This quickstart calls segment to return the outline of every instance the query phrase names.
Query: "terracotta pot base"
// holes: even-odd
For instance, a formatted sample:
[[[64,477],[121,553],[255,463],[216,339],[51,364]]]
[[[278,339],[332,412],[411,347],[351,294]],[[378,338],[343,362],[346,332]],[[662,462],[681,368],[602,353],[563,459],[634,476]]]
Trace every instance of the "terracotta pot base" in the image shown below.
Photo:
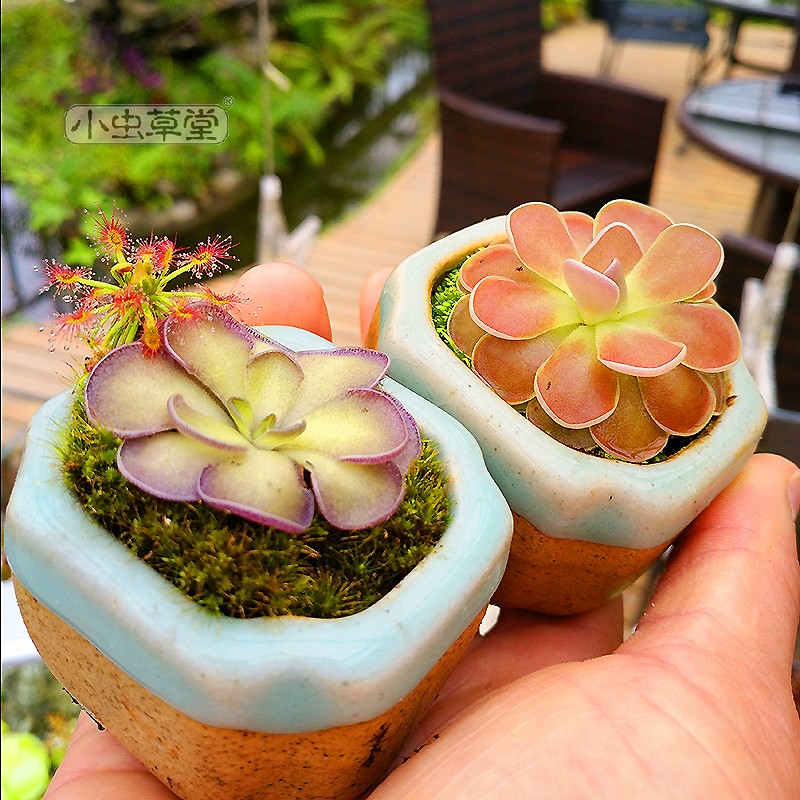
[[[529,522],[515,513],[514,518],[514,531],[507,568],[503,578],[491,601],[502,608],[518,608],[546,614],[563,615],[578,613],[597,607],[622,592],[652,565],[673,540],[648,549],[640,550],[572,539],[556,538],[545,535]]]
[[[409,695],[379,717],[361,723],[301,734],[275,734],[220,728],[203,724],[178,711],[134,681],[76,631],[36,600],[19,582],[15,588],[25,623],[45,663],[73,697],[100,723],[136,755],[167,787],[184,800],[352,800],[379,780],[393,760],[413,724],[430,705],[478,629],[481,613]]]

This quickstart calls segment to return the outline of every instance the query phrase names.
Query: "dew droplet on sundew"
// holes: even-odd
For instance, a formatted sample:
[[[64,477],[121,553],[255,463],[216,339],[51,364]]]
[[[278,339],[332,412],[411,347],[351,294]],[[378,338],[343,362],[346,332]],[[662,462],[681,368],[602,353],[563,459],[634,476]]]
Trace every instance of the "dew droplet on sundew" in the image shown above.
[[[40,326],[38,330],[39,333],[43,333],[45,329],[44,326]]]
[[[52,353],[54,353],[56,349],[54,345],[51,344],[49,348],[49,352]]]

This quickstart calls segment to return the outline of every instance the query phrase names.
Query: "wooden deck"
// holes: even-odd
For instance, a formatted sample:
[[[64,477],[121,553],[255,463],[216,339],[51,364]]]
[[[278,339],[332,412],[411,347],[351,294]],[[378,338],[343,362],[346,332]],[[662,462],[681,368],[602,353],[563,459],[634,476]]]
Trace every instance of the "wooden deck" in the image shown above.
[[[322,284],[330,308],[335,342],[345,345],[359,342],[357,296],[363,278],[377,269],[392,267],[429,242],[433,227],[438,177],[438,141],[433,135],[413,158],[387,185],[352,215],[325,233],[314,246],[308,267]],[[664,133],[652,202],[676,221],[690,221],[716,234],[745,231],[756,191],[756,181],[751,175],[694,147],[681,148],[682,138],[674,121],[674,104],[682,98],[693,53],[681,46],[629,43],[618,54],[614,78],[661,93],[672,99],[672,110]],[[40,324],[17,323],[2,330],[2,441],[4,452],[21,442],[28,418],[43,401],[66,387],[74,363],[84,356],[79,350],[50,352],[47,326],[40,332]],[[596,75],[606,34],[600,24],[587,21],[566,27],[545,38],[544,57],[551,69]],[[741,55],[782,69],[788,62],[793,34],[786,29],[747,25],[743,31]],[[721,31],[715,31],[713,49],[721,46]],[[708,79],[720,76],[719,65]]]

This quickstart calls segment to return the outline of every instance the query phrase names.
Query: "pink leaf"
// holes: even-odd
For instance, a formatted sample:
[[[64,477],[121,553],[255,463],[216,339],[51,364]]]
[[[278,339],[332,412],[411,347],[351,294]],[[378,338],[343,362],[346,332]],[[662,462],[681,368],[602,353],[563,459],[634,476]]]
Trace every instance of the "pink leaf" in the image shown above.
[[[700,302],[711,299],[715,293],[717,287],[714,281],[711,281],[710,283],[696,294],[690,298],[688,298],[686,302]]]
[[[616,282],[611,278],[577,260],[568,258],[564,262],[564,278],[577,305],[580,314],[584,322],[591,325],[607,318],[615,309],[620,299],[620,289]]]
[[[636,266],[627,276],[630,312],[658,305],[682,301],[695,296],[711,282],[718,273],[723,261],[722,247],[716,239],[704,230],[691,225],[679,224],[666,229],[645,253]]]
[[[715,396],[710,386],[698,372],[681,365],[662,375],[640,379],[640,386],[645,407],[658,425],[669,433],[686,436],[699,432],[710,420],[715,408]]]
[[[581,255],[571,237],[566,224],[560,213],[552,205],[536,202],[519,206],[511,211],[507,218],[507,227],[510,240],[522,262],[531,270],[560,288],[566,290],[561,266],[566,258],[580,259]]]
[[[651,331],[623,322],[614,322],[597,325],[597,346],[598,358],[603,364],[616,371],[627,375],[650,376],[661,374],[672,369],[681,362],[686,351],[685,346],[668,340]]]
[[[642,250],[648,249],[659,235],[672,224],[671,219],[662,213],[651,207],[631,200],[620,199],[609,202],[601,208],[595,219],[595,234],[599,233],[602,229],[615,222],[621,222],[629,226],[633,232]]]
[[[447,332],[454,344],[464,353],[471,356],[473,349],[480,338],[485,335],[485,331],[473,321],[470,311],[470,302],[469,297],[465,295],[453,306],[447,325]]]
[[[722,371],[728,369],[738,360],[741,350],[741,342],[739,330],[730,314],[714,303],[679,303],[652,308],[627,317],[626,320],[655,332],[664,338],[684,344],[687,350],[682,362],[688,367],[705,372]]]
[[[708,373],[706,372],[699,373],[709,385],[714,395],[715,401],[714,415],[719,415],[725,409],[728,397],[730,393],[730,382],[725,373],[721,372]]]
[[[622,268],[623,275],[627,275],[635,266],[642,256],[642,250],[629,227],[620,223],[614,223],[601,231],[599,235],[592,243],[583,258],[583,262],[599,272],[604,272],[614,260],[618,261]]]
[[[563,427],[553,420],[543,409],[535,397],[526,404],[526,417],[534,425],[557,441],[573,449],[589,452],[596,448],[596,444],[588,428],[571,429]]]
[[[579,254],[585,253],[593,241],[594,235],[594,221],[591,216],[582,212],[572,211],[561,212],[562,218],[566,225],[572,240]]]
[[[499,338],[512,339],[522,339],[531,338],[552,329],[582,321],[577,307],[570,296],[544,283],[522,283],[504,278],[488,276],[478,283],[470,296],[470,310],[473,320],[486,331]]]
[[[473,369],[502,399],[512,405],[520,404],[528,401],[534,396],[534,377],[541,364],[551,356],[570,330],[566,328],[544,334],[529,340],[511,341],[488,336],[484,336],[475,347],[473,354]]]
[[[611,263],[603,272],[605,276],[613,280],[619,288],[619,301],[617,305],[616,313],[621,315],[627,306],[627,286],[624,269],[620,261],[615,258]]]
[[[617,403],[618,393],[617,375],[597,360],[594,330],[581,325],[569,335],[550,358],[544,362],[537,372],[535,380],[536,396],[547,413],[562,426],[573,428],[586,427],[596,424],[611,415]]]
[[[630,462],[644,462],[661,452],[668,440],[668,436],[652,419],[645,407],[641,395],[637,379],[623,374],[619,379],[620,391],[619,401],[613,414],[605,420],[591,428],[592,438],[610,455]]]
[[[462,264],[459,274],[459,282],[462,289],[466,292],[470,292],[481,279],[490,275],[500,276],[515,280],[527,280],[533,277],[532,273],[522,264],[512,246],[508,243],[492,245],[481,250],[471,256]]]

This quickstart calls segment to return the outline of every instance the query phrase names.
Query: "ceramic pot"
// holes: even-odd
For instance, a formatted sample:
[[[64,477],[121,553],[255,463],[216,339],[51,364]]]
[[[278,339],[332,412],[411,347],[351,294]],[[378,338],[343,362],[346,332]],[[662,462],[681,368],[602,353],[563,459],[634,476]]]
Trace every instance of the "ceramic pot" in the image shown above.
[[[452,521],[439,544],[395,589],[366,611],[338,620],[287,617],[241,620],[207,614],[88,518],[65,488],[57,460],[57,447],[72,400],[68,392],[53,399],[34,417],[6,518],[5,545],[26,624],[47,665],[80,704],[183,800],[288,800],[292,798],[353,798],[375,783],[394,759],[410,727],[428,707],[469,642],[503,573],[513,526],[507,504],[486,471],[476,442],[457,421],[388,378],[383,387],[398,398],[437,444],[451,487]],[[331,345],[306,332],[283,328],[260,329],[293,349],[312,349]]]
[[[370,330],[370,345],[385,351],[391,358],[390,375],[461,420],[480,443],[488,468],[514,511],[515,529],[507,571],[495,597],[496,604],[555,614],[580,612],[598,606],[627,587],[650,566],[684,528],[731,481],[755,448],[768,418],[765,405],[745,365],[740,361],[730,371],[732,398],[727,409],[685,449],[659,463],[641,465],[592,456],[566,447],[539,430],[500,398],[448,349],[438,336],[431,320],[431,292],[445,272],[460,265],[465,257],[491,242],[505,239],[505,217],[497,217],[464,229],[432,244],[408,258],[390,276],[382,293],[379,309]]]

